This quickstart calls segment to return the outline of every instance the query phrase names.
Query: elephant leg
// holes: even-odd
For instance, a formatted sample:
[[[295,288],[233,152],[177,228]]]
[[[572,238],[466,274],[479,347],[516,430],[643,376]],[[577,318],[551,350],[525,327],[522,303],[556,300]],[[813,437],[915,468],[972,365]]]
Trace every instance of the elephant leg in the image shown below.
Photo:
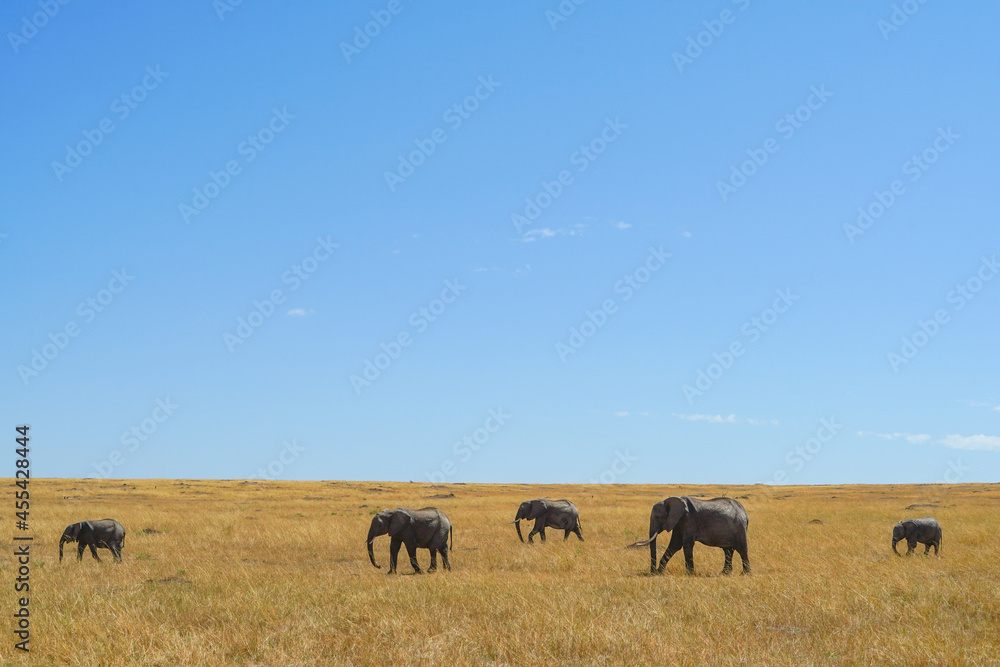
[[[748,554],[748,548],[745,543],[740,546],[742,547],[737,547],[737,550],[741,557],[742,563],[742,575],[749,575],[751,572],[751,568],[749,559]]]
[[[573,530],[572,532],[575,532],[580,541],[583,541],[584,539],[582,535],[582,531],[578,523],[577,525]]]
[[[693,547],[695,543],[691,542],[683,545],[683,549],[684,553],[686,570],[688,574],[694,574]]]
[[[543,533],[544,522],[540,519],[536,519],[532,529],[529,533],[528,538],[528,542],[529,544],[533,543],[533,536],[537,534],[541,534],[542,541],[544,541],[544,531]]]
[[[83,554],[88,545],[94,559],[100,562],[100,559],[97,553],[96,547],[93,543],[89,543],[80,542],[78,546],[78,561],[82,561]]]
[[[109,547],[116,562],[121,562],[122,560],[120,549],[121,548],[116,545]]]
[[[656,571],[658,573],[662,573],[670,559],[675,553],[681,549],[682,543],[682,537],[678,534],[672,534],[671,540],[662,556]]]
[[[430,567],[428,568],[428,572],[435,572],[437,568],[437,550],[432,548],[430,551],[431,556],[430,557]]]
[[[935,556],[939,556],[939,548],[940,542],[938,541],[934,542]]]
[[[931,542],[930,544],[929,542],[925,544],[925,550],[923,555],[928,556],[931,546]]]
[[[915,550],[916,546],[916,541],[908,541],[908,549],[906,555],[908,556],[912,555]]]
[[[564,532],[564,541],[566,541],[571,533],[572,532],[570,529],[566,529]]]
[[[401,541],[393,538],[390,544],[390,561],[388,574],[394,574],[396,571],[398,555],[401,545]]]
[[[447,544],[440,549],[441,555],[444,569],[450,571],[451,569],[448,554],[448,549]]]
[[[416,556],[416,545],[414,540],[407,540],[405,544],[410,562],[416,574],[422,573],[419,567]]]
[[[722,575],[727,575],[731,574],[732,570],[732,561],[734,550],[734,548],[730,547],[724,547],[725,560],[724,567],[722,571]]]
[[[546,539],[545,529],[546,525],[543,519],[537,519],[534,530],[539,535],[541,542],[545,543]]]

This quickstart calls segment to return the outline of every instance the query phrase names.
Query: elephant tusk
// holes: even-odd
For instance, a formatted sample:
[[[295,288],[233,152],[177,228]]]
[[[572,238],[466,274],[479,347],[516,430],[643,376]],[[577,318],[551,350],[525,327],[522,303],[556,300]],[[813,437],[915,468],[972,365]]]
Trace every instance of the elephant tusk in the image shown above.
[[[636,542],[626,546],[625,548],[635,548],[645,546],[651,543],[655,538],[650,538],[646,540]]]
[[[519,522],[516,519],[515,521],[507,522],[510,524],[515,524]]]

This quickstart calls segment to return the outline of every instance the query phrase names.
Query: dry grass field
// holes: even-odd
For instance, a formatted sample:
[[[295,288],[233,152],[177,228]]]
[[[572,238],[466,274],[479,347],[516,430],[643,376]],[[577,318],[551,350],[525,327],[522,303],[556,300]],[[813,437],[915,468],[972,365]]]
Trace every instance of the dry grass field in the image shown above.
[[[763,486],[428,485],[419,483],[51,480],[32,480],[32,664],[115,665],[584,665],[659,664],[714,665],[1000,664],[1000,485],[767,487]],[[648,549],[626,550],[623,546],[645,536],[650,506],[668,495],[738,497],[748,511],[752,576],[721,576],[722,550],[695,546],[696,576],[685,576],[682,553],[674,556],[663,576],[648,576]],[[365,536],[375,510],[398,507],[441,507],[454,523],[453,571],[413,576],[403,549],[397,576],[387,576],[389,538],[377,538],[374,551],[383,569],[375,570],[366,559]],[[520,501],[537,497],[570,498],[580,509],[585,542],[550,531],[547,544],[519,543],[511,521]],[[104,517],[118,518],[127,528],[123,564],[115,565],[106,549],[99,564],[88,553],[77,563],[74,544],[60,564],[57,543],[65,524]],[[897,558],[890,549],[891,527],[901,518],[934,515],[944,528],[942,557]],[[14,606],[12,545],[8,537],[2,567],[8,623]],[[10,632],[0,653],[4,665],[29,661],[14,655]],[[12,535],[12,508],[0,523]],[[425,569],[430,553],[420,549],[417,556]]]

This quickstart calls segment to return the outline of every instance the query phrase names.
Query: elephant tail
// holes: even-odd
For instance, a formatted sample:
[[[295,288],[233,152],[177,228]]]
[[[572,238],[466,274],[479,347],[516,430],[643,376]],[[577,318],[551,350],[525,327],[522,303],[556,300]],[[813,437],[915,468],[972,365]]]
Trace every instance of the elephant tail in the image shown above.
[[[450,545],[449,549],[453,551],[453,527],[450,527],[449,529]]]

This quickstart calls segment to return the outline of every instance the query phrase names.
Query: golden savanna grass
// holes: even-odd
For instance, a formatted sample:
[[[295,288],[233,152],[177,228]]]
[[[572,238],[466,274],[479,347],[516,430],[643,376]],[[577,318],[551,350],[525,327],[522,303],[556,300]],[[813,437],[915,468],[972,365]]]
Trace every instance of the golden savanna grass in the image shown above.
[[[32,480],[32,663],[88,665],[545,665],[664,664],[711,665],[1000,664],[1000,485],[918,485],[792,487],[605,485],[441,485],[371,482],[308,482]],[[624,545],[645,537],[650,505],[668,495],[738,497],[748,511],[752,577],[721,576],[722,550],[695,546],[696,576],[685,576],[682,553],[675,556],[663,577],[648,576],[648,550],[625,550]],[[397,576],[387,576],[388,537],[376,540],[377,571],[367,561],[365,537],[373,511],[399,507],[441,507],[454,523],[453,571],[413,577],[403,549]],[[585,543],[550,530],[547,544],[522,545],[509,524],[520,501],[537,497],[572,499],[580,509]],[[128,529],[122,565],[114,565],[109,552],[101,549],[102,562],[76,560],[75,544],[58,563],[58,538],[67,523],[107,517],[119,519]],[[934,515],[944,527],[942,557],[897,558],[890,550],[891,527],[901,518]],[[2,559],[6,609],[13,611],[13,559]],[[5,663],[21,662],[9,633],[1,654]],[[3,521],[12,535],[13,503]],[[421,566],[427,568],[429,552],[418,550]]]

